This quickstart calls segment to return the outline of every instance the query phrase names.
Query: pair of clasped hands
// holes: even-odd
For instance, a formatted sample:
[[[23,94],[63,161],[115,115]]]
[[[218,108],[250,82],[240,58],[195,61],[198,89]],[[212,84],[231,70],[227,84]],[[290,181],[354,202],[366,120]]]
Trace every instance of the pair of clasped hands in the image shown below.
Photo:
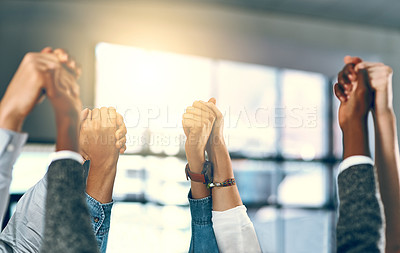
[[[82,104],[80,98],[80,90],[77,81],[81,74],[81,70],[74,60],[63,49],[53,49],[48,47],[39,52],[32,52],[25,55],[18,69],[12,79],[0,104],[0,128],[17,132],[21,131],[24,120],[37,104],[42,101],[44,96],[48,98],[52,105],[56,121],[57,133],[56,151],[68,150],[80,153],[85,160],[91,160],[91,165],[87,185],[87,193],[102,202],[111,201],[112,186],[114,181],[119,153],[123,153],[126,149],[126,135],[127,131],[122,117],[114,108],[86,109],[82,110]]]

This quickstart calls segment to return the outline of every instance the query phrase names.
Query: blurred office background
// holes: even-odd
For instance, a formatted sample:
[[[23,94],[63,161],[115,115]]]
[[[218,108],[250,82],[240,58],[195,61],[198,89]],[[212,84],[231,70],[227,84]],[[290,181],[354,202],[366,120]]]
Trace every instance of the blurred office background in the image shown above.
[[[169,1],[38,0],[1,0],[0,5],[0,97],[25,53],[39,50],[46,46],[65,48],[82,64],[83,75],[80,81],[83,104],[89,107],[114,106],[124,116],[128,130],[128,152],[120,158],[114,192],[114,205],[109,239],[108,252],[187,252],[190,240],[190,214],[188,209],[187,196],[190,184],[185,178],[184,137],[180,122],[182,113],[194,100],[216,98],[217,104],[225,116],[225,133],[241,195],[256,229],[263,251],[272,253],[295,252],[334,252],[335,246],[336,170],[341,158],[341,136],[336,117],[338,104],[332,93],[332,87],[345,55],[356,55],[371,61],[382,61],[394,68],[394,83],[400,81],[397,72],[400,68],[400,18],[396,11],[400,5],[397,1],[291,0],[203,0]],[[29,132],[29,141],[15,167],[11,193],[10,213],[20,196],[45,174],[48,155],[54,150],[55,132],[53,112],[46,100],[25,120],[24,131]],[[396,113],[400,105],[396,98],[400,92],[398,86],[394,85]]]

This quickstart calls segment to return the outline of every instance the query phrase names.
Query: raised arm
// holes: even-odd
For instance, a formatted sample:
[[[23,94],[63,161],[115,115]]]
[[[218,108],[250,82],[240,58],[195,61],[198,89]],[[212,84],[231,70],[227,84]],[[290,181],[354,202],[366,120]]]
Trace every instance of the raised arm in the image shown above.
[[[47,176],[48,180],[46,202],[45,227],[43,241],[40,252],[91,252],[95,253],[99,252],[96,241],[90,222],[90,217],[85,195],[85,174],[81,162],[82,159],[79,154],[79,138],[81,102],[79,96],[79,87],[76,82],[76,76],[69,72],[64,68],[54,70],[53,78],[49,83],[47,91],[47,95],[53,107],[56,118],[57,136],[56,148],[59,159],[54,159],[50,165]],[[69,157],[79,157],[79,159]]]
[[[354,72],[359,69],[363,69],[367,72],[369,84],[374,92],[374,99],[372,109],[372,114],[374,119],[375,131],[375,165],[377,169],[380,189],[386,220],[386,252],[390,253],[395,252],[400,252],[400,243],[398,239],[400,236],[400,198],[399,175],[400,164],[397,132],[396,123],[396,119],[393,108],[392,79],[392,69],[388,66],[382,63],[362,62],[360,58],[354,57],[347,57],[344,62],[356,65],[351,71]],[[351,89],[351,82],[357,81],[357,75],[346,76],[344,72],[341,85]]]
[[[188,162],[186,170],[188,176],[191,177],[191,190],[189,194],[189,201],[192,221],[191,222],[192,235],[189,252],[219,252],[215,236],[212,225],[212,199],[210,195],[210,191],[206,186],[206,178],[210,180],[212,171],[211,167],[204,166],[206,161],[205,158],[205,150],[207,142],[211,132],[215,117],[211,110],[203,106],[199,101],[195,101],[192,106],[187,107],[186,111],[183,117],[182,123],[185,134],[187,138],[185,146],[186,155]],[[193,174],[200,175],[200,180],[194,177]],[[204,168],[207,173],[201,174]]]
[[[382,252],[384,248],[384,219],[373,166],[369,149],[367,120],[368,114],[372,105],[372,92],[367,84],[368,76],[364,70],[357,71],[358,82],[353,82],[353,86],[351,90],[345,94],[338,84],[335,85],[335,93],[339,98],[342,96],[339,112],[339,123],[343,133],[343,140],[344,160],[340,167],[340,172],[338,178],[338,185],[340,205],[339,208],[339,218],[337,226],[337,252]],[[353,66],[346,65],[344,71]]]
[[[261,250],[255,230],[253,225],[247,214],[247,210],[241,200],[237,186],[235,182],[231,161],[227,147],[224,140],[223,133],[224,122],[223,115],[216,106],[216,100],[212,97],[208,102],[203,104],[212,110],[215,116],[215,120],[211,134],[207,144],[207,153],[210,160],[214,165],[214,172],[213,185],[217,185],[212,188],[213,206],[213,226],[219,249],[222,252],[261,252]],[[221,184],[224,186],[217,186]]]
[[[92,224],[101,253],[106,251],[110,226],[111,210],[113,205],[112,196],[118,161],[119,153],[124,153],[125,149],[126,136],[127,131],[121,115],[112,107],[91,110],[86,109],[81,112],[81,117],[80,144],[82,157],[86,160],[85,167],[89,167],[86,190],[87,194],[87,200],[91,217]]]
[[[12,168],[19,154],[21,149],[27,138],[27,134],[21,133],[22,126],[25,118],[39,101],[48,82],[51,74],[55,69],[59,68],[60,64],[66,63],[68,60],[60,61],[57,56],[47,53],[52,51],[50,48],[45,48],[39,53],[27,53],[24,57],[6,90],[5,94],[1,100],[0,105],[0,200],[0,225],[2,224],[3,216],[8,202],[9,188],[11,182]]]

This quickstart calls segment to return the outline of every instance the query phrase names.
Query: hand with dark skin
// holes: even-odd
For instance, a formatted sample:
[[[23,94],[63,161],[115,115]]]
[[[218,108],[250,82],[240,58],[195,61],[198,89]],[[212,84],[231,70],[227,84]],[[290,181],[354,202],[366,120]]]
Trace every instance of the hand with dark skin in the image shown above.
[[[103,108],[91,110],[87,109],[83,110],[81,116],[82,124],[80,132],[80,138],[81,154],[86,160],[90,160],[90,168],[87,183],[86,192],[92,197],[102,203],[108,203],[112,201],[112,195],[119,155],[125,151],[126,147],[125,143],[127,130],[120,114],[116,112],[115,108],[109,107],[110,108],[102,107]]]
[[[344,148],[343,160],[351,156],[359,155],[363,155],[371,157],[368,142],[368,137],[367,118],[372,105],[373,94],[366,80],[368,80],[365,71],[359,70],[357,74],[358,76],[358,82],[353,82],[353,87],[347,94],[346,99],[342,100],[339,109],[339,124],[343,133],[343,150]],[[334,90],[336,95],[341,94],[340,91],[339,84],[335,84]],[[346,65],[342,72],[345,72],[350,65]]]
[[[359,58],[347,56],[345,59],[345,64],[351,64],[350,70],[339,73],[340,79],[338,77],[340,87],[336,93],[340,100],[347,100],[347,95],[353,88],[353,83],[357,81],[358,76],[353,74],[358,70],[365,70],[368,74],[369,83],[374,93],[374,99],[372,109],[372,114],[374,119],[375,131],[375,165],[377,169],[380,189],[386,220],[386,253],[400,252],[400,244],[398,239],[400,236],[400,219],[398,212],[400,209],[400,182],[399,175],[400,163],[398,142],[396,124],[396,119],[393,108],[392,77],[392,69],[382,63],[364,62]]]

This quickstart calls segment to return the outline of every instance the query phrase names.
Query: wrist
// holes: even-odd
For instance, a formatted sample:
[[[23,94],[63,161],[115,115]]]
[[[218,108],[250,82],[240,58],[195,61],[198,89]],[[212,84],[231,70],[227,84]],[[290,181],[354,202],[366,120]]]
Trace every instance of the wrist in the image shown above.
[[[20,132],[22,128],[23,122],[25,118],[25,116],[15,111],[14,111],[9,108],[5,108],[3,104],[4,103],[0,103],[0,128],[11,130],[16,132]]]
[[[367,126],[368,116],[368,114],[365,115],[359,114],[355,115],[353,115],[344,120],[340,122],[340,127],[343,133],[351,131],[355,129],[355,126],[360,127],[362,127]]]
[[[73,120],[68,120],[58,121],[57,119],[57,136],[56,151],[67,150],[73,151],[79,153],[79,140],[78,138],[79,126],[77,122]]]
[[[110,161],[103,161],[100,159],[94,159],[90,158],[90,167],[94,169],[95,171],[99,171],[112,173],[116,172],[117,165],[118,159],[115,161],[116,160]]]
[[[374,114],[378,114],[385,113],[388,111],[394,110],[393,109],[393,96],[391,90],[392,89],[386,89],[382,90],[378,90],[375,92],[375,96],[374,101],[373,110],[372,110]]]
[[[342,128],[343,134],[343,158],[345,159],[351,156],[357,155],[361,155],[370,157],[369,143],[368,134],[368,130],[367,121],[366,119],[362,121],[353,120],[351,125],[349,124]]]

